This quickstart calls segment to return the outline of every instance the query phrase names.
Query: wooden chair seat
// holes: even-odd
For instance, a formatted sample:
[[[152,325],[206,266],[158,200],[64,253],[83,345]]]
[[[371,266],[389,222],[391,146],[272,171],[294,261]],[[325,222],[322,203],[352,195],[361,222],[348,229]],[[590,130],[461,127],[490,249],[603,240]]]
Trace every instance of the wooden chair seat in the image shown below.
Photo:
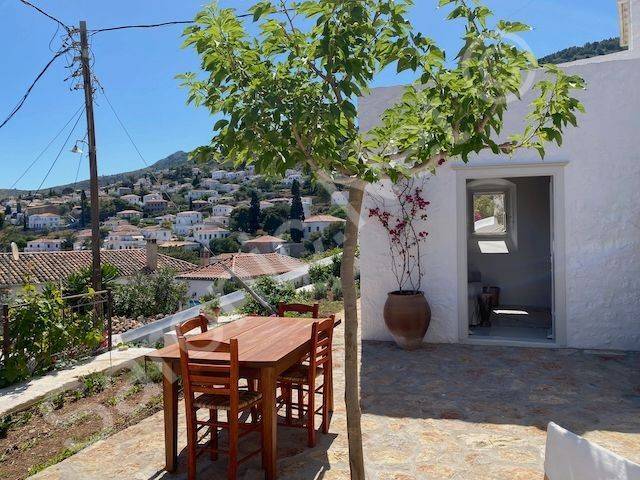
[[[282,382],[286,382],[300,384],[309,384],[309,374],[310,366],[303,364],[297,364],[287,370],[278,376],[278,381]],[[323,369],[320,367],[316,367],[316,376],[323,375]]]
[[[231,408],[229,395],[220,395],[204,394],[195,398],[193,403],[195,407],[200,408],[222,410],[229,411]],[[262,394],[259,392],[243,391],[239,391],[239,398],[238,409],[243,410],[248,408],[262,399]]]

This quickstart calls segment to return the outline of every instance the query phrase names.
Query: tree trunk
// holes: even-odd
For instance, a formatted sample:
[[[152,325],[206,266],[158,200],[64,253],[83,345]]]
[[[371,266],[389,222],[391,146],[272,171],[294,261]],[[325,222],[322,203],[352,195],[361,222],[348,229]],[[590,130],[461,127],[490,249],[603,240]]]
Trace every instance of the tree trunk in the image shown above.
[[[358,331],[357,295],[355,281],[355,257],[358,240],[358,227],[364,191],[364,183],[355,182],[349,186],[349,203],[341,269],[341,277],[344,301],[345,320],[345,400],[346,408],[351,480],[365,480],[361,424],[361,416],[359,386]]]

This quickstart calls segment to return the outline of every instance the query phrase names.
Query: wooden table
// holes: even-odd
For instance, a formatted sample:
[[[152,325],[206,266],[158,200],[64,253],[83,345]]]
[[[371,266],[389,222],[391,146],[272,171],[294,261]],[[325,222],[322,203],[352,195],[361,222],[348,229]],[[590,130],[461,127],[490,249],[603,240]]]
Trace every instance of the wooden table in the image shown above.
[[[276,385],[278,375],[296,363],[309,351],[312,324],[319,319],[303,318],[255,317],[246,317],[190,338],[220,341],[227,341],[232,338],[238,339],[240,368],[259,369],[263,396],[264,417],[263,422],[263,447],[262,458],[266,479],[276,479],[277,437]],[[146,356],[149,360],[163,361],[163,386],[166,471],[173,472],[177,468],[177,448],[178,384],[177,380],[180,375],[179,348],[177,344],[159,350]],[[204,360],[218,360],[215,354],[207,352],[194,352],[192,357]],[[328,371],[327,380],[332,382],[332,372]],[[332,410],[332,398],[329,406]]]

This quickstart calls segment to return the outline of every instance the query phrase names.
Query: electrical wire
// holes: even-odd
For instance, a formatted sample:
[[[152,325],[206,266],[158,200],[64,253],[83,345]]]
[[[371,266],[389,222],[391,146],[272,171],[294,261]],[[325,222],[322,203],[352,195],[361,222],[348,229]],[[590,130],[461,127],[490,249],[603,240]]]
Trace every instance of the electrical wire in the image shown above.
[[[26,0],[17,0],[19,1],[23,4],[32,8],[39,12],[41,14],[52,20],[67,30],[68,32],[71,31],[71,28],[63,22],[57,18],[31,3]]]
[[[66,138],[63,144],[55,158],[35,192],[35,193],[39,192],[62,154],[68,142],[76,128],[83,114],[79,114],[72,128]],[[85,109],[83,107],[82,111],[83,113]]]
[[[23,96],[8,116],[0,125],[0,129],[4,127],[11,119],[22,107],[26,101],[34,87],[53,63],[60,57],[66,53],[70,49],[66,48],[57,52],[49,62],[45,66],[40,72],[35,79],[28,88]]]
[[[28,166],[25,170],[20,176],[12,185],[9,189],[13,189],[31,169],[37,162],[46,152],[78,114],[79,114],[84,110],[84,106],[80,106],[73,114],[65,124],[56,134],[53,138],[37,156]]]

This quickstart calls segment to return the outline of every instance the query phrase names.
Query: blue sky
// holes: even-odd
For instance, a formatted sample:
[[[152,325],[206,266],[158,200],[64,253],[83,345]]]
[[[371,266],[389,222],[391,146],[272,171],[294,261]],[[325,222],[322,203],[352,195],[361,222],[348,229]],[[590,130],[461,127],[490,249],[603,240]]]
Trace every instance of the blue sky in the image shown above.
[[[94,70],[104,87],[108,97],[148,162],[152,163],[178,150],[189,150],[208,141],[213,123],[206,111],[185,105],[186,95],[174,78],[177,73],[198,69],[198,60],[192,52],[180,49],[182,26],[155,29],[104,33],[93,37]],[[538,57],[566,47],[619,35],[615,0],[487,0],[487,4],[502,18],[525,21],[536,28],[522,37]],[[63,62],[58,62],[37,85],[24,107],[0,132],[0,188],[9,188],[80,106],[82,102],[82,90],[71,92],[63,79],[68,75]],[[0,117],[4,119],[36,75],[52,56],[49,45],[56,24],[15,0],[0,0],[2,59],[0,66]],[[103,1],[71,0],[57,1],[31,0],[68,24],[76,24],[81,19],[87,20],[89,29],[119,25],[191,19],[203,4],[203,0]],[[96,115],[99,173],[108,174],[137,169],[144,166],[105,101],[97,96]],[[434,8],[438,0],[416,0],[412,18],[416,28],[435,39],[452,53],[459,45],[457,24],[442,21],[446,12]],[[16,186],[21,189],[35,189],[43,180],[66,136],[64,133]],[[69,152],[69,144],[53,169],[43,187],[74,181],[79,157]],[[404,81],[389,70],[377,79],[376,86],[393,85]],[[219,4],[245,11],[253,0],[221,0]],[[84,137],[84,118],[69,142]],[[88,177],[88,166],[85,158],[80,169],[80,179]]]

